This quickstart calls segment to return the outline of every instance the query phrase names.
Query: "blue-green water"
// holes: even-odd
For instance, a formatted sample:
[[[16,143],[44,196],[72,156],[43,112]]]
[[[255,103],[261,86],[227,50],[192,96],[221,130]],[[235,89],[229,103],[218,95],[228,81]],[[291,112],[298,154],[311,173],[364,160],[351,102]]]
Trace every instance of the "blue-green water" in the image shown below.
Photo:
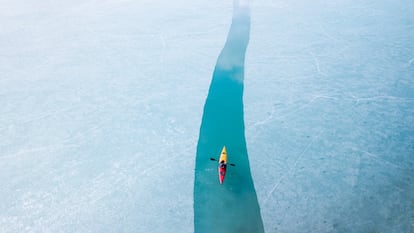
[[[250,169],[244,131],[243,100],[244,58],[249,39],[250,19],[247,6],[239,6],[235,3],[233,20],[226,43],[217,61],[204,110],[197,149],[194,191],[194,225],[196,233],[210,232],[221,233],[257,233],[264,232],[262,220]],[[210,161],[210,157],[218,158],[224,144],[227,148],[229,163],[235,163],[236,167],[228,167],[227,174],[223,185],[218,184],[217,163]]]

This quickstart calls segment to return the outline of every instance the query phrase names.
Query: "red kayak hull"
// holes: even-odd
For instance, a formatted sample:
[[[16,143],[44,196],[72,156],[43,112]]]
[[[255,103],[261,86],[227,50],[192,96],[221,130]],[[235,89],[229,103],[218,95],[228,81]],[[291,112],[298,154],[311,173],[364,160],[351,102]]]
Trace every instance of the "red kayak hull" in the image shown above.
[[[222,168],[220,167],[218,168],[219,178],[220,184],[223,184],[226,173],[226,168]]]

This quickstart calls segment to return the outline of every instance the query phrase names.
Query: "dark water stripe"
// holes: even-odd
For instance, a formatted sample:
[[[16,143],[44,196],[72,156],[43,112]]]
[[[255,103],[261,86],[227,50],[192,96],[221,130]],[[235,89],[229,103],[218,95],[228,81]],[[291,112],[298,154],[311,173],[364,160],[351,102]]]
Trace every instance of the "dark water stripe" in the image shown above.
[[[241,6],[236,2],[234,6],[233,19],[226,43],[217,61],[204,110],[197,149],[194,191],[194,221],[195,233],[260,233],[264,232],[262,220],[250,169],[244,131],[243,98],[244,63],[245,54],[249,39],[250,19],[248,6]],[[218,158],[224,144],[227,148],[229,163],[235,163],[236,167],[228,167],[226,177],[223,185],[219,185],[217,163],[209,160],[210,157]]]

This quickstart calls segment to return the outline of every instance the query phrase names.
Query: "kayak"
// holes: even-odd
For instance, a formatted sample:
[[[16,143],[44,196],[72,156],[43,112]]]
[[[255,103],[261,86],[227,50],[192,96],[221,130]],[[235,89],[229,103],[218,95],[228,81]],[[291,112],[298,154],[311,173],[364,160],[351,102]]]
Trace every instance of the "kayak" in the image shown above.
[[[218,171],[220,184],[223,184],[226,173],[227,163],[227,156],[226,147],[224,146],[221,153],[219,161]]]

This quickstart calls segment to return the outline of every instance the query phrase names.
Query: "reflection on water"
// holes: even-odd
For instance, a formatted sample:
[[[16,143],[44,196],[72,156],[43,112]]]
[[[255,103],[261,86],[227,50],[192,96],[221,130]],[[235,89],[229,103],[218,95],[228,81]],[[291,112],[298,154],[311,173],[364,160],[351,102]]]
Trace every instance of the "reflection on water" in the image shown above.
[[[249,38],[250,18],[247,3],[234,3],[233,19],[226,43],[217,61],[205,106],[200,132],[197,150],[194,192],[194,224],[196,233],[244,233],[259,233],[264,232],[260,211],[250,171],[244,132],[243,101],[244,58]],[[227,148],[229,163],[235,163],[236,167],[228,167],[226,177],[223,185],[219,184],[217,168],[217,163],[210,161],[210,157],[218,158],[224,144]]]

